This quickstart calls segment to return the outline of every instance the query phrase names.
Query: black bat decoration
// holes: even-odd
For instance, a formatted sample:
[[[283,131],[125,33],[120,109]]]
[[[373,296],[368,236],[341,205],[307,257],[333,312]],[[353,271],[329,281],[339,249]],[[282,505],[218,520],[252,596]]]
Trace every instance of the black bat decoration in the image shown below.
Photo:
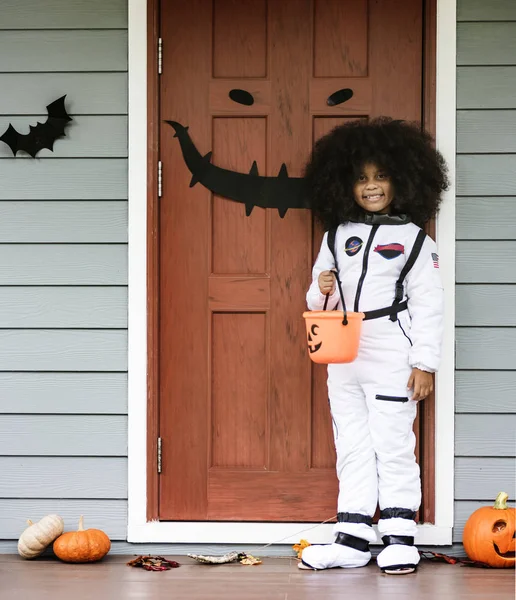
[[[211,164],[211,151],[204,156],[198,151],[188,133],[188,128],[175,121],[166,121],[175,131],[174,137],[178,138],[185,163],[192,174],[190,188],[199,183],[216,194],[244,204],[246,208],[246,215],[249,216],[255,206],[266,208],[278,208],[279,216],[283,218],[289,208],[308,208],[304,192],[304,178],[293,178],[288,176],[286,165],[283,163],[277,177],[259,176],[256,161],[254,161],[249,173],[241,173],[221,168]]]
[[[34,158],[41,149],[46,148],[52,151],[55,140],[60,137],[64,136],[66,124],[72,120],[66,110],[64,102],[67,95],[64,95],[47,106],[48,117],[45,123],[39,123],[35,126],[29,125],[30,130],[28,134],[21,134],[10,124],[8,128],[0,138],[5,143],[10,147],[15,157],[19,151],[24,151]]]

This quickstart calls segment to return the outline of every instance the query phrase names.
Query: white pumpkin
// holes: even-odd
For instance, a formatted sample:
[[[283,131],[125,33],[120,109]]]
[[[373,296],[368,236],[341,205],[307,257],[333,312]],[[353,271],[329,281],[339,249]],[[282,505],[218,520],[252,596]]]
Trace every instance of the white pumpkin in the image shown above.
[[[27,522],[29,527],[25,529],[18,541],[18,552],[21,557],[28,559],[34,558],[42,554],[47,547],[63,533],[64,529],[64,523],[62,518],[58,515],[52,514],[44,517],[37,523],[33,524],[29,519]]]

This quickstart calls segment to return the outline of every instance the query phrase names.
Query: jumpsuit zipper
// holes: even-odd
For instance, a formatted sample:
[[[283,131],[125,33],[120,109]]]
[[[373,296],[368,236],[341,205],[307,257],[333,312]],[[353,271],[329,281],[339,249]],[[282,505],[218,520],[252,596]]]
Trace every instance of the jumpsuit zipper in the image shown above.
[[[403,403],[408,402],[408,397],[398,397],[394,396],[380,395],[379,394],[375,396],[375,400],[388,401],[395,402],[399,402]]]
[[[354,309],[355,312],[359,312],[359,302],[362,288],[364,280],[366,276],[368,268],[368,261],[370,249],[375,235],[380,225],[374,225],[370,233],[364,252],[363,263],[363,267],[361,275],[357,285],[357,289],[355,298]]]

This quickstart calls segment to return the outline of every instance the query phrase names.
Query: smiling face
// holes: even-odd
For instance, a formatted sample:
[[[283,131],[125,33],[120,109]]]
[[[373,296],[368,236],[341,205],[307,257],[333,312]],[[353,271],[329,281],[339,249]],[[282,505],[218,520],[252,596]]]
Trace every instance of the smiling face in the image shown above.
[[[482,507],[476,510],[468,519],[464,527],[463,536],[464,549],[471,560],[482,562],[497,568],[515,568],[515,549],[516,533],[515,528],[516,512],[514,508],[505,506],[508,495],[503,491],[497,497],[494,507]]]
[[[386,171],[371,163],[367,163],[363,167],[353,187],[355,202],[368,212],[387,214],[394,195],[394,189],[390,177]]]

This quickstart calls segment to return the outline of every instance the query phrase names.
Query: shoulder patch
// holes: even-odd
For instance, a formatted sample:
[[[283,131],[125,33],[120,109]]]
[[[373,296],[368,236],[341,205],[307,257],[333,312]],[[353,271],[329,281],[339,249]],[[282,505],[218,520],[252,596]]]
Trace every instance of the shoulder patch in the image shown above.
[[[383,257],[390,260],[399,256],[405,253],[405,249],[403,245],[399,243],[392,243],[384,245],[379,245],[375,247],[374,252],[378,253]]]
[[[431,255],[433,263],[434,268],[438,269],[439,267],[439,257],[437,253],[431,253]]]
[[[359,253],[363,245],[363,240],[356,236],[354,236],[349,238],[346,242],[345,247],[345,251],[348,256],[353,256]]]

